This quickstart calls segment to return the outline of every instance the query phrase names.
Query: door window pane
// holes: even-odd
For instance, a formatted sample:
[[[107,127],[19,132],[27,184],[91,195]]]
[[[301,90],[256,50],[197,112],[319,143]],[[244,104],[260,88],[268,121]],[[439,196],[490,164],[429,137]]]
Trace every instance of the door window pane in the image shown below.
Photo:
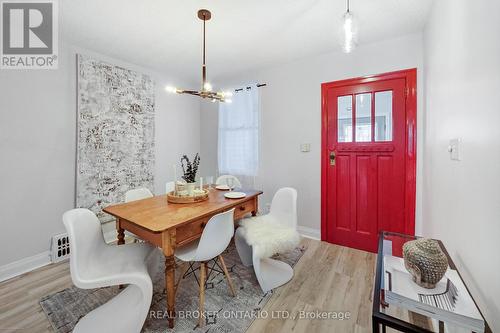
[[[371,142],[371,99],[372,97],[371,93],[357,94],[356,97],[356,142]]]
[[[338,130],[338,142],[352,142],[352,96],[342,96],[338,97],[338,122],[337,126]]]
[[[393,122],[392,115],[392,111],[393,95],[392,91],[384,91],[375,93],[375,141],[392,141],[392,129],[393,131],[392,122]]]

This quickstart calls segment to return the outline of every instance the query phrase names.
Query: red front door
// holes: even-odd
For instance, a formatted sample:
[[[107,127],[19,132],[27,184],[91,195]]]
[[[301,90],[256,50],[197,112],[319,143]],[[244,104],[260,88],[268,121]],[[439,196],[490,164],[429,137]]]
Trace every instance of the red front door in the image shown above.
[[[373,252],[377,251],[377,233],[382,230],[414,234],[415,184],[415,70],[411,70],[362,78],[322,84],[323,112],[322,195],[322,239],[333,243]]]

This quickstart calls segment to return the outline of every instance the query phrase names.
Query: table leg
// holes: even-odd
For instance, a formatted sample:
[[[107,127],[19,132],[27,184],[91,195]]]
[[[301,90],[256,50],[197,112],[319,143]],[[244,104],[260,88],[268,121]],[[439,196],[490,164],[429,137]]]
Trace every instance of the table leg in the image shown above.
[[[123,228],[121,228],[120,221],[120,219],[117,219],[116,223],[117,235],[117,245],[123,245],[125,242],[125,232]],[[123,289],[124,287],[124,285],[119,285],[118,287],[119,289]]]
[[[254,209],[256,209],[252,211],[251,214],[252,216],[256,216],[258,211],[258,197],[255,197],[254,202]]]
[[[169,328],[174,328],[175,310],[175,259],[174,254],[175,244],[175,230],[171,230],[169,231],[165,231],[162,236],[163,250],[166,259],[165,262],[165,278],[167,297],[167,306],[168,320]]]
[[[167,295],[167,307],[169,322],[169,327],[172,328],[174,327],[175,309],[175,281],[174,283],[175,277],[175,259],[173,255],[169,256],[166,256],[165,265],[165,276]]]
[[[125,242],[125,232],[123,228],[121,228],[120,224],[120,220],[118,219],[116,223],[117,235],[117,244],[120,245],[124,244]]]

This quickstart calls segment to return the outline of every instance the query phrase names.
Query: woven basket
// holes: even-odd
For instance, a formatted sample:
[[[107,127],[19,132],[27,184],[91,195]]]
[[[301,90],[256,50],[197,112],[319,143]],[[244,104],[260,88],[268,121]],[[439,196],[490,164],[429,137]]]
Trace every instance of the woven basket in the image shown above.
[[[413,279],[419,286],[430,289],[435,288],[436,284],[442,279],[448,267],[448,261],[438,242],[434,240],[424,238],[406,242],[403,246],[403,254],[405,266],[408,271],[412,275]]]

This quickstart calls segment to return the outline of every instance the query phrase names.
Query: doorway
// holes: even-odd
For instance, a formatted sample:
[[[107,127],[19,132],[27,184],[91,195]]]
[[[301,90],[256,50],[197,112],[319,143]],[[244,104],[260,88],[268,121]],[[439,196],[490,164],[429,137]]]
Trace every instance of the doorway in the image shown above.
[[[322,187],[321,191],[322,221],[322,240],[341,245],[376,253],[378,233],[383,230],[414,235],[415,225],[416,157],[416,69],[400,71],[326,83],[322,84]]]

